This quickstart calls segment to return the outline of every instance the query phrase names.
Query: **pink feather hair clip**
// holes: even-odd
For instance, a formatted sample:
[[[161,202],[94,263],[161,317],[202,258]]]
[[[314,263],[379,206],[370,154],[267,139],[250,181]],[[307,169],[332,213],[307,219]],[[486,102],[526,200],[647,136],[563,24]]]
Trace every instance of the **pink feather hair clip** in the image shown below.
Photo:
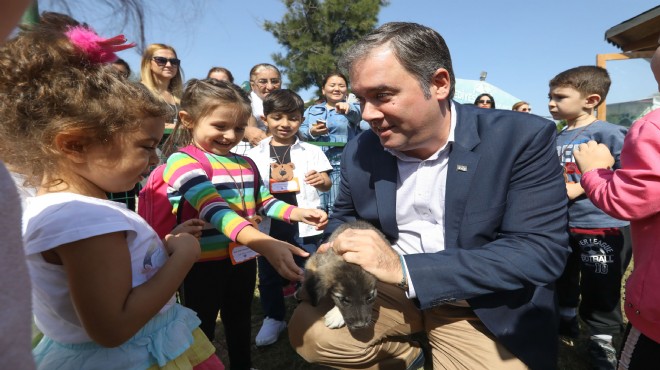
[[[135,43],[126,44],[127,41],[123,34],[107,39],[100,37],[91,29],[81,26],[70,27],[65,34],[71,42],[85,54],[90,62],[95,63],[108,63],[113,62],[118,59],[116,52],[134,47]]]

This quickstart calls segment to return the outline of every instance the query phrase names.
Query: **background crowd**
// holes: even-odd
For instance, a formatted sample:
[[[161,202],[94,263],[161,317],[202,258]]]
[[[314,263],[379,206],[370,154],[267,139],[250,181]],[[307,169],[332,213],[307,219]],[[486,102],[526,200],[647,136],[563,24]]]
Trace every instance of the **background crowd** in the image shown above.
[[[316,252],[324,236],[344,222],[363,218],[381,229],[391,243],[377,242],[367,230],[349,234],[321,250],[331,249],[375,275],[380,280],[373,337],[324,327],[322,308],[300,303],[291,321],[289,336],[293,347],[306,361],[339,367],[362,365],[414,370],[425,362],[440,367],[449,357],[459,365],[477,368],[554,368],[559,337],[576,338],[583,323],[589,335],[588,359],[597,369],[641,369],[658,355],[657,315],[642,286],[657,283],[650,251],[658,243],[642,231],[657,222],[658,208],[647,203],[658,183],[658,172],[649,157],[657,154],[657,118],[653,112],[628,131],[595,117],[595,110],[605,99],[611,82],[605,69],[586,65],[558,73],[549,83],[549,112],[568,125],[557,134],[554,123],[529,114],[532,107],[523,101],[501,110],[489,93],[478,96],[471,107],[452,102],[454,78],[448,50],[440,34],[421,25],[388,22],[347,52],[340,62],[343,72],[327,71],[318,100],[307,106],[292,90],[283,89],[281,71],[274,65],[258,62],[249,73],[249,90],[238,86],[227,68],[209,65],[208,75],[184,81],[184,64],[172,46],[154,42],[146,47],[137,76],[115,53],[132,46],[122,38],[104,39],[69,17],[46,12],[40,25],[27,28],[2,48],[0,86],[8,98],[3,99],[2,157],[24,195],[23,237],[31,278],[37,328],[44,334],[32,352],[39,368],[105,366],[110,357],[126,368],[164,367],[174,364],[203,369],[224,369],[212,345],[218,313],[223,321],[230,369],[251,370],[251,304],[257,279],[264,316],[255,345],[272,345],[287,327],[284,298],[303,276],[304,257]],[[162,241],[134,211],[136,194],[158,164],[168,200],[179,224]],[[626,312],[631,318],[618,351],[614,340],[624,332],[620,290],[624,274],[632,257],[641,258],[626,295]],[[34,368],[25,340],[16,347],[17,368]],[[430,349],[415,340],[393,339],[425,331]],[[7,210],[19,214],[18,199],[2,196]],[[426,53],[412,55],[406,45],[426,45]],[[128,209],[103,200],[121,196]],[[474,174],[493,181],[481,185],[471,182]],[[49,73],[58,60],[65,65],[62,72]],[[28,44],[40,56],[22,54]],[[659,76],[657,51],[652,66]],[[145,339],[159,344],[145,350]],[[357,102],[349,98],[350,87],[358,96]],[[25,275],[25,265],[19,263],[17,273]],[[6,230],[19,228],[8,219]],[[26,312],[13,312],[24,321]]]

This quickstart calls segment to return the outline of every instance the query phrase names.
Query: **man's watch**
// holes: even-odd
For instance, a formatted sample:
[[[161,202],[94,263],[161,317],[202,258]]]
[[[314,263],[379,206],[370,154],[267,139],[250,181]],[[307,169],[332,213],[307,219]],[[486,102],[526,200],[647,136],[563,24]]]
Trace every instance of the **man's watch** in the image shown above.
[[[407,279],[406,268],[403,255],[399,255],[401,265],[402,273],[402,278],[400,282],[396,284],[398,287],[406,291],[408,291],[409,287],[408,281]]]
[[[408,291],[409,287],[408,282],[405,276],[404,274],[404,276],[400,282],[398,283],[397,284],[398,287],[406,291]]]

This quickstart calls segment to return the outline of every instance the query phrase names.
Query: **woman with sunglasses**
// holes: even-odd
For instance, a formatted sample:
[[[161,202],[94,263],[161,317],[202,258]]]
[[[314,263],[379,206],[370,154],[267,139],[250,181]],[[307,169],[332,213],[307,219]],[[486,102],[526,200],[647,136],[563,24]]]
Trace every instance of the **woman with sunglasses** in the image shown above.
[[[483,93],[479,95],[478,95],[476,99],[475,100],[474,105],[480,108],[494,109],[496,108],[495,103],[495,101],[491,94]]]
[[[523,101],[519,101],[512,106],[512,110],[515,111],[522,112],[531,113],[531,108],[528,102]]]
[[[171,118],[167,119],[165,128],[173,128],[178,119],[179,104],[183,89],[183,83],[182,72],[179,59],[173,47],[163,44],[156,43],[148,46],[143,55],[141,63],[141,83],[145,85],[151,92],[169,105],[171,109]]]

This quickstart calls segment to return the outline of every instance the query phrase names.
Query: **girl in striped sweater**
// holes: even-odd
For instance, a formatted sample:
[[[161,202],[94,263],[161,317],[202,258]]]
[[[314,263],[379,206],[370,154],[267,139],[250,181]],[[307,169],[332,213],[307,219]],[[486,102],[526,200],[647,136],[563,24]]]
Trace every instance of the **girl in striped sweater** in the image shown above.
[[[183,152],[173,152],[168,159],[163,179],[171,186],[167,194],[176,210],[182,197],[194,207],[205,222],[201,238],[202,256],[187,275],[183,285],[183,304],[197,312],[202,322],[200,327],[210,339],[214,339],[216,319],[219,310],[225,330],[231,369],[250,369],[251,307],[256,281],[256,253],[264,255],[283,277],[293,280],[302,280],[302,270],[294,263],[293,254],[306,257],[307,253],[288,243],[277,240],[259,231],[256,226],[260,219],[259,213],[285,222],[304,222],[320,229],[327,224],[327,214],[321,210],[299,208],[275,199],[261,183],[252,161],[229,151],[242,140],[251,112],[250,99],[239,87],[231,83],[210,79],[200,80],[192,79],[186,86],[181,102],[180,118],[166,148],[189,144],[192,150],[200,151],[196,157],[206,157],[212,169],[212,179],[209,178],[203,164]]]

